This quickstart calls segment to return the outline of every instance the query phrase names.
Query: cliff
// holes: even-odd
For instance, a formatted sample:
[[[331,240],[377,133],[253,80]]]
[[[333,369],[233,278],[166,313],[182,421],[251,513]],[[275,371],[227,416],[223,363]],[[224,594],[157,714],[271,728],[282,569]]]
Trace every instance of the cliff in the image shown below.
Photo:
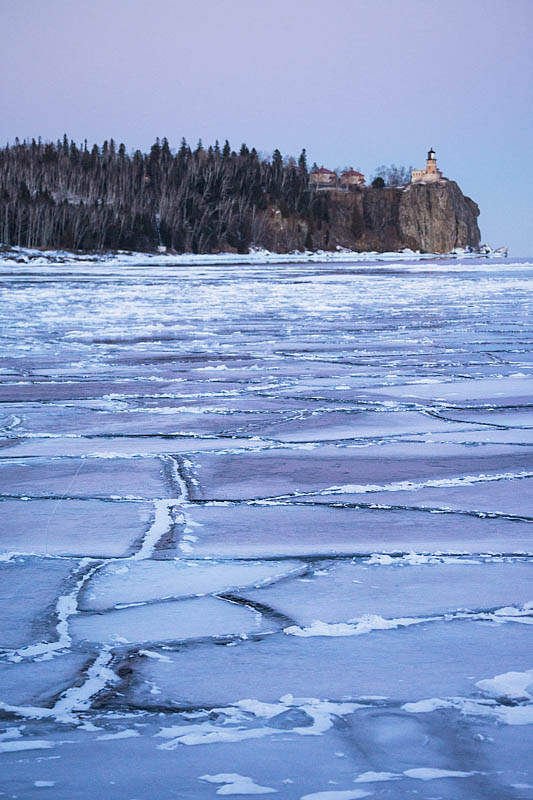
[[[403,193],[400,201],[398,218],[400,234],[409,248],[413,246],[409,243],[417,244],[416,249],[432,252],[447,252],[456,247],[478,247],[480,243],[480,233],[477,222],[480,211],[476,203],[462,193],[456,182],[449,181],[445,183],[427,184],[412,184]]]
[[[479,209],[476,203],[464,195],[454,180],[440,183],[418,183],[396,188],[368,188],[347,192],[333,190],[317,192],[313,225],[309,225],[305,217],[284,218],[278,209],[273,209],[264,244],[274,250],[281,250],[298,240],[298,248],[331,249],[340,246],[360,251],[393,251],[408,248],[425,252],[446,253],[457,247],[479,247],[480,233],[477,222]]]

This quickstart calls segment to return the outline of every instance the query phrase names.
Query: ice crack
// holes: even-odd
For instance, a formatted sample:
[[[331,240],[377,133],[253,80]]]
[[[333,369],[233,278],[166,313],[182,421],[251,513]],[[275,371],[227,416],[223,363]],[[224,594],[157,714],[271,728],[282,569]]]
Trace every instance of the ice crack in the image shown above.
[[[172,508],[180,501],[173,499],[159,499],[154,501],[154,519],[152,524],[143,538],[140,549],[132,556],[128,560],[136,561],[147,559],[151,557],[159,540],[170,530],[173,524]]]
[[[51,718],[61,723],[80,725],[91,728],[91,724],[80,720],[75,713],[90,709],[94,697],[110,684],[118,683],[120,679],[109,666],[114,658],[110,648],[106,645],[87,671],[85,680],[81,685],[71,687],[62,694],[52,708],[45,708],[33,706],[18,706],[10,705],[0,701],[0,709],[18,716],[33,719]]]
[[[68,623],[70,616],[78,613],[78,595],[84,585],[102,565],[101,561],[86,570],[92,559],[86,558],[81,561],[78,570],[84,572],[69,593],[59,596],[56,605],[56,614],[58,621],[56,627],[58,638],[55,642],[41,642],[18,649],[10,651],[6,654],[9,661],[17,662],[27,658],[47,660],[65,650],[69,649],[72,643]]]

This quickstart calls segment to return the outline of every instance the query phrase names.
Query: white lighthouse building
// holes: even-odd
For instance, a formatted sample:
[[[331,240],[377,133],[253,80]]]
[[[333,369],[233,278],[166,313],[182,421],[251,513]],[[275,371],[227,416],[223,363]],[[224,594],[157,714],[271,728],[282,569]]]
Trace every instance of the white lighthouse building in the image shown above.
[[[411,182],[436,182],[442,180],[443,178],[442,172],[437,167],[437,163],[435,151],[431,148],[428,153],[425,170],[412,169]]]

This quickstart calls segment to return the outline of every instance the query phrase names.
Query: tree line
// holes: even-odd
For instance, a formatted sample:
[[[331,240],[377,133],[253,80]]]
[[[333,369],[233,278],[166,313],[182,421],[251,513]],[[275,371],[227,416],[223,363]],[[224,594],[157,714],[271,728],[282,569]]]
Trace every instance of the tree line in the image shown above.
[[[79,145],[65,137],[55,143],[32,139],[0,149],[0,241],[7,246],[78,249],[100,251],[110,249],[152,250],[162,246],[180,252],[215,252],[224,248],[246,253],[251,245],[285,249],[312,245],[312,231],[327,220],[327,201],[308,190],[308,172],[305,149],[298,159],[284,158],[277,148],[270,158],[260,158],[256,150],[243,144],[237,153],[227,142],[205,148],[200,140],[193,150],[183,138],[177,152],[172,151],[166,138],[155,142],[147,155],[139,151],[129,154],[122,143],[118,145],[111,139],[98,146]]]
[[[330,217],[335,216],[338,203],[329,193],[309,191],[306,151],[302,150],[299,158],[283,157],[278,148],[268,158],[244,144],[235,152],[227,141],[206,148],[200,140],[194,149],[182,138],[179,149],[172,151],[166,138],[156,140],[147,155],[139,150],[129,154],[124,144],[110,139],[99,145],[77,144],[66,136],[54,143],[34,139],[0,147],[0,242],[7,246],[98,251],[119,249],[148,251],[163,247],[179,252],[203,253],[230,250],[245,253],[252,245],[282,251],[328,246]],[[393,166],[377,168],[387,186],[397,185],[407,177],[407,170]]]

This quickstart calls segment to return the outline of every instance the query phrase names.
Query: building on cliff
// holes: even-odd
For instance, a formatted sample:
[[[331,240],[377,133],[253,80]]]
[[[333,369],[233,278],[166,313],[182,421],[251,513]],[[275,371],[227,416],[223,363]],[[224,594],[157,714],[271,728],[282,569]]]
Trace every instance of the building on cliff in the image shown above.
[[[437,167],[437,163],[435,151],[431,148],[428,153],[425,170],[412,169],[411,182],[435,182],[443,180],[442,172]]]
[[[328,169],[322,166],[320,168],[312,170],[309,176],[309,185],[314,188],[333,187],[337,185],[337,176],[335,172]]]
[[[340,183],[341,187],[350,189],[352,187],[365,185],[365,176],[358,171],[351,169],[343,172],[340,178]]]
[[[309,173],[309,187],[312,189],[338,189],[349,190],[356,187],[365,185],[365,176],[361,173],[353,169],[345,170],[339,178],[336,172],[329,170],[323,166],[313,170]]]

